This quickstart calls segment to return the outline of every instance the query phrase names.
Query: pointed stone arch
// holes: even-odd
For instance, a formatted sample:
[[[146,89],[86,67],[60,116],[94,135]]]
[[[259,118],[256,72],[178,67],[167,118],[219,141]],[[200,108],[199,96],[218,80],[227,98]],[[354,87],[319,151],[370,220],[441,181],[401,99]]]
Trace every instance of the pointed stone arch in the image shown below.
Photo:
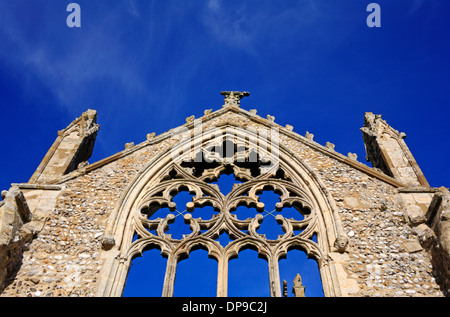
[[[227,296],[227,270],[229,258],[237,255],[242,247],[250,245],[268,260],[271,296],[281,296],[278,266],[279,258],[285,255],[290,247],[302,247],[310,257],[316,258],[319,265],[325,296],[348,296],[348,285],[354,285],[355,281],[348,279],[343,266],[345,260],[344,252],[348,242],[343,230],[334,201],[318,175],[287,148],[276,140],[278,131],[266,129],[264,138],[254,129],[247,129],[235,124],[226,124],[197,134],[188,130],[175,146],[162,152],[141,170],[122,195],[114,212],[110,216],[104,238],[102,256],[105,260],[98,289],[97,296],[121,296],[124,287],[129,266],[133,255],[140,252],[149,244],[157,244],[161,249],[161,253],[168,258],[163,296],[172,296],[177,263],[182,256],[188,255],[191,249],[201,244],[218,262],[217,296]],[[268,187],[281,193],[279,207],[297,205],[307,208],[311,211],[303,222],[281,217],[277,218],[286,233],[277,240],[269,241],[255,231],[263,218],[259,213],[253,219],[239,220],[229,211],[241,205],[262,209],[264,205],[259,202],[258,192]],[[173,195],[182,187],[194,194],[193,201],[187,204],[183,219],[190,225],[191,233],[178,241],[164,232],[174,216],[170,214],[164,219],[149,220],[141,211],[159,207],[177,208],[172,201]],[[244,182],[234,187],[228,195],[223,195],[218,187],[204,181],[216,178],[229,168]],[[189,211],[206,205],[212,206],[220,212],[208,220],[193,217]],[[234,240],[224,248],[214,239],[225,230]],[[230,141],[236,151],[232,156],[221,154],[214,150],[226,145]],[[200,169],[194,162],[199,153],[206,162],[217,162]],[[250,165],[244,163],[254,163],[260,166],[260,174],[249,171]],[[256,162],[249,162],[254,149],[258,153]],[[292,232],[295,227],[306,229],[296,235]],[[311,240],[313,235],[317,235],[317,243]],[[157,231],[156,235],[149,233],[149,229]],[[140,238],[133,242],[134,233]]]

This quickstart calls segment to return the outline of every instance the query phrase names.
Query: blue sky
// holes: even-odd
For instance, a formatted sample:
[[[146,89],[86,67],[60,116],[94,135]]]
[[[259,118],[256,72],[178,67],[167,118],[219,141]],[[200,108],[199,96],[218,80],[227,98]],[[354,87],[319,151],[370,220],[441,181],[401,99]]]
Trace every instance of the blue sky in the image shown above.
[[[0,0],[0,90],[2,151],[0,157],[0,189],[8,189],[12,182],[27,182],[62,128],[90,108],[98,111],[98,122],[101,126],[91,163],[121,151],[127,142],[141,143],[149,132],[162,133],[182,124],[189,115],[200,117],[205,109],[219,109],[224,101],[219,91],[228,90],[250,91],[251,95],[240,103],[244,109],[256,108],[261,116],[274,115],[280,125],[291,124],[299,134],[313,133],[317,142],[324,144],[328,141],[336,144],[336,151],[345,154],[353,152],[358,154],[358,160],[366,163],[361,131],[365,111],[381,114],[395,129],[407,133],[406,141],[431,186],[450,186],[449,148],[450,32],[450,0],[412,0],[376,1],[381,7],[382,28],[369,28],[366,24],[368,0],[279,0],[114,0],[76,1],[81,7],[82,28],[68,28],[66,6],[73,1],[51,0]]]

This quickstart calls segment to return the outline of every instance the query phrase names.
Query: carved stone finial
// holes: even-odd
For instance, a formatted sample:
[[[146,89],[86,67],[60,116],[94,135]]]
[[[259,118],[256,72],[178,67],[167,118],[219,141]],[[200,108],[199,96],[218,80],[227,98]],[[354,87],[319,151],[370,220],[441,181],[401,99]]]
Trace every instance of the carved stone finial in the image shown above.
[[[348,155],[349,158],[353,160],[357,160],[357,156],[358,157],[356,153],[353,153],[349,152]]]
[[[257,109],[250,109],[249,111],[251,115],[256,115],[257,113]]]
[[[212,109],[208,109],[204,111],[204,115],[208,115],[212,113]]]
[[[134,142],[129,142],[131,143],[126,143],[125,146],[126,151],[127,150],[133,148],[135,146]]]
[[[305,297],[305,286],[303,286],[302,281],[301,275],[299,274],[298,273],[294,279],[294,285],[292,291],[294,293],[295,297]]]
[[[292,131],[293,131],[294,127],[291,125],[288,124],[285,126],[287,130]]]
[[[157,133],[154,132],[147,134],[146,139],[147,137],[148,142],[149,141],[154,138],[155,138],[156,134]]]
[[[330,142],[326,142],[326,147],[329,149],[334,150],[335,148],[335,144],[334,144]]]
[[[267,120],[271,122],[274,122],[275,121],[275,117],[270,115],[267,115]]]
[[[314,134],[312,134],[307,131],[305,136],[307,139],[312,141],[314,138]]]
[[[287,285],[287,281],[285,280],[283,280],[283,295],[284,297],[288,297]]]
[[[302,283],[302,279],[300,274],[298,273],[295,278],[293,282],[294,282],[294,286],[303,286]]]
[[[189,123],[190,123],[194,122],[195,118],[195,116],[193,115],[191,116],[186,118],[186,122]]]
[[[221,92],[221,95],[225,96],[225,102],[224,107],[232,106],[239,107],[240,105],[240,101],[243,97],[247,97],[251,95],[250,94],[249,92],[229,91],[225,91]]]

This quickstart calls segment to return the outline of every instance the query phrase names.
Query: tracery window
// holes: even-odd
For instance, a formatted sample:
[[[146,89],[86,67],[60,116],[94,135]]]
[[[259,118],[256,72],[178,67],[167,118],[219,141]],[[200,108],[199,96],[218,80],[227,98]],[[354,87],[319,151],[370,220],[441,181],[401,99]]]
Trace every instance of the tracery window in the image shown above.
[[[232,142],[225,141],[214,148],[206,148],[206,152],[200,151],[193,157],[178,163],[174,162],[164,175],[160,175],[160,182],[148,189],[145,195],[139,199],[138,207],[133,212],[134,237],[129,254],[140,255],[147,245],[158,245],[167,262],[162,296],[173,296],[178,261],[187,258],[192,250],[200,247],[207,250],[209,256],[217,260],[217,296],[228,296],[228,265],[231,259],[238,257],[239,252],[246,248],[257,250],[259,256],[267,260],[269,275],[269,283],[268,287],[271,296],[282,296],[282,289],[279,272],[278,263],[291,248],[304,250],[312,258],[321,258],[321,252],[317,242],[318,229],[317,222],[317,213],[309,194],[294,182],[282,165],[268,173],[261,171],[273,163],[268,159],[262,158],[247,148],[240,148]],[[235,178],[230,186],[218,186],[218,180],[223,177]],[[266,202],[261,197],[270,193],[273,198]],[[182,195],[185,202],[179,202]]]

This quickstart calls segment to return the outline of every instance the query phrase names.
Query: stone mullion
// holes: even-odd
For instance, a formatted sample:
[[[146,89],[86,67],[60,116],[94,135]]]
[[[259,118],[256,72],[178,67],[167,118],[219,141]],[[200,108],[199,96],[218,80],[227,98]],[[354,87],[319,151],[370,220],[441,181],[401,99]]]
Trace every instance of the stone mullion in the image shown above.
[[[174,291],[174,286],[176,274],[178,260],[176,255],[172,253],[171,252],[169,256],[168,257],[165,275],[164,281],[163,292],[162,297],[173,297]]]
[[[273,297],[281,297],[281,293],[280,278],[279,272],[278,257],[275,255],[270,255],[268,258],[269,274],[270,292],[270,296]]]
[[[217,297],[227,297],[228,283],[228,260],[226,255],[222,254],[220,258],[218,260],[218,266],[217,287]]]

